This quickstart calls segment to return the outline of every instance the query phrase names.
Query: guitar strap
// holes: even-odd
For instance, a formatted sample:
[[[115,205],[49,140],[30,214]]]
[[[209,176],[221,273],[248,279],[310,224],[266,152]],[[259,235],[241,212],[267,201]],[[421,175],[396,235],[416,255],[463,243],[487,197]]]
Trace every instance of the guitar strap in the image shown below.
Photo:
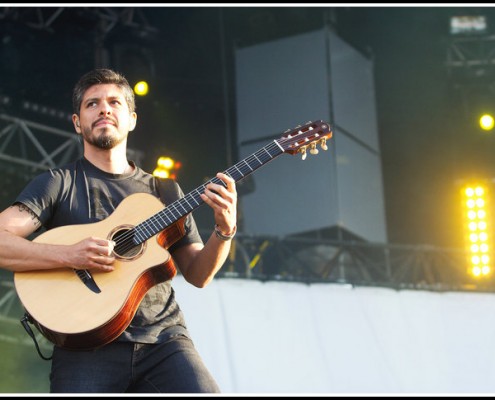
[[[159,194],[161,202],[165,205],[170,204],[178,199],[179,194],[176,187],[174,179],[168,178],[162,178],[154,177],[155,179],[157,190]]]

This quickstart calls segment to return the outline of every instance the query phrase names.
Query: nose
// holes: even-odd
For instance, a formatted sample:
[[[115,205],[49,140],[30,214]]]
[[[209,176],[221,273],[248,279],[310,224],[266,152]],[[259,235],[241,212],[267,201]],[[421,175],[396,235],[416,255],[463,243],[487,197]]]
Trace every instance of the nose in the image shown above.
[[[100,115],[110,115],[112,111],[110,104],[107,102],[102,102],[101,105],[100,111]]]

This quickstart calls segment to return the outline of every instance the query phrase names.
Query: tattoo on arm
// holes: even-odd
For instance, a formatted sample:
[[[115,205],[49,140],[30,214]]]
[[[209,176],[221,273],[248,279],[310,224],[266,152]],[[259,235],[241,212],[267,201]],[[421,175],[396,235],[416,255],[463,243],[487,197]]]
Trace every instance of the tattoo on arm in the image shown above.
[[[20,212],[27,212],[31,217],[31,218],[33,221],[34,226],[37,227],[41,226],[41,223],[37,216],[31,209],[27,207],[24,204],[18,203],[14,205],[19,209]]]

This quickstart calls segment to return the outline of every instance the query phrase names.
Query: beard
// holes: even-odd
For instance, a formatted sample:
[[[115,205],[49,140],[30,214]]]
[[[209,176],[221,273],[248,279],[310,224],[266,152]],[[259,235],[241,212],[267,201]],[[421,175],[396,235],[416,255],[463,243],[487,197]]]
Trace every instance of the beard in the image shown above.
[[[104,127],[100,129],[100,134],[97,136],[92,135],[91,129],[87,129],[83,130],[83,136],[86,142],[96,147],[104,150],[108,150],[114,148],[123,141],[126,137],[126,135],[119,135],[111,134],[109,128]]]

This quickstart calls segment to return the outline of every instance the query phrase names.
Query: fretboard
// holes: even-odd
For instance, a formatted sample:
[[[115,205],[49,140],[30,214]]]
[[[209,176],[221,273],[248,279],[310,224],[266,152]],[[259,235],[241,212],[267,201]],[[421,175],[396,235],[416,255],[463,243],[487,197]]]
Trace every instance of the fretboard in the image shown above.
[[[206,190],[206,186],[210,183],[225,185],[219,178],[214,177],[181,198],[168,205],[162,210],[146,220],[139,224],[134,229],[133,242],[137,245],[144,242],[151,237],[165,229],[196,209],[204,203],[200,196]],[[283,149],[275,139],[274,141],[227,169],[224,173],[234,179],[235,183],[239,181],[284,152]]]

